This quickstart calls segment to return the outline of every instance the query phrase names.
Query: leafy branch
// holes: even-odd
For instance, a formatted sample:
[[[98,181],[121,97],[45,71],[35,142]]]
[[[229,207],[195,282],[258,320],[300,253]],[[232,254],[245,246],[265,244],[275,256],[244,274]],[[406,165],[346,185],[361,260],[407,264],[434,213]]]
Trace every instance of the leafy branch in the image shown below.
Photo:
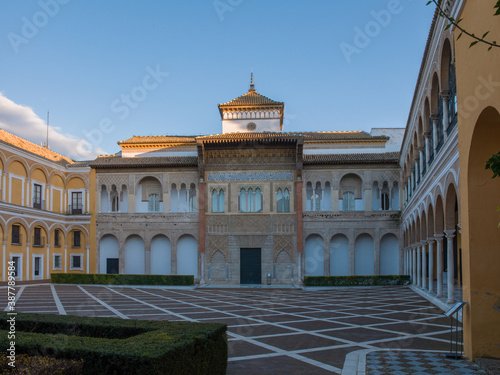
[[[492,47],[500,47],[500,45],[495,41],[489,41],[484,38],[489,34],[489,31],[485,32],[481,37],[476,36],[475,34],[468,31],[459,25],[462,19],[457,20],[449,14],[449,9],[453,0],[429,0],[426,5],[433,3],[436,5],[439,10],[439,15],[447,19],[450,23],[446,26],[445,30],[449,29],[452,25],[459,29],[460,33],[456,40],[459,40],[463,33],[469,36],[475,40],[469,44],[469,48],[475,45],[480,42],[485,44],[489,46],[488,51],[492,49]],[[496,9],[494,15],[500,15],[500,0],[497,1],[493,8]],[[444,10],[443,7],[443,2],[444,4]]]

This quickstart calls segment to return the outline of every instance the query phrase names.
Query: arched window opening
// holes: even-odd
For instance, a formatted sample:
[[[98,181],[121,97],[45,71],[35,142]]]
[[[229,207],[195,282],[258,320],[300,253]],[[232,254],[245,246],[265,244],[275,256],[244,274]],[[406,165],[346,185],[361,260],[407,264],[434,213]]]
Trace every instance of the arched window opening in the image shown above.
[[[119,212],[119,199],[118,195],[114,195],[112,198],[112,212]]]
[[[247,199],[246,192],[244,188],[243,187],[240,191],[239,200],[239,211],[243,213],[248,212],[247,209]]]
[[[216,213],[219,212],[218,207],[218,198],[217,191],[214,189],[212,192],[212,213]]]
[[[284,206],[283,208],[283,212],[290,212],[290,194],[288,189],[286,189],[284,190],[283,199]]]
[[[254,212],[262,212],[262,194],[260,188],[256,188],[254,197],[255,207]]]
[[[218,195],[218,208],[220,213],[224,213],[225,211],[225,195],[223,190],[221,188]]]
[[[457,122],[457,102],[456,79],[455,66],[450,58],[449,69],[449,89],[448,87],[449,93],[448,109],[449,119],[449,125],[447,131],[448,135],[452,129],[456,126]]]
[[[389,194],[387,193],[382,193],[381,196],[381,209],[384,210],[389,210],[390,208],[390,203]]]
[[[277,212],[284,212],[283,209],[283,194],[281,188],[279,188],[277,192]]]
[[[159,196],[156,194],[150,194],[148,197],[148,211],[151,212],[159,212]]]
[[[438,95],[438,113],[437,134],[437,144],[436,151],[440,150],[444,142],[444,134],[443,129],[444,125],[443,110],[443,99],[441,95]]]
[[[355,204],[354,199],[355,201],[355,195],[353,192],[347,191],[343,193],[343,202],[342,200],[343,207],[343,211],[351,211],[355,210]]]

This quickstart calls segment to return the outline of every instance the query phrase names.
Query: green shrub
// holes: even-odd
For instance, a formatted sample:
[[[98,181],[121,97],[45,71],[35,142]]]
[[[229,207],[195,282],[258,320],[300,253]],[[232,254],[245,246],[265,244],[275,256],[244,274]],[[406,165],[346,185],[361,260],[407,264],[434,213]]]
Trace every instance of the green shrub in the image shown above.
[[[307,286],[363,286],[390,285],[403,285],[408,284],[410,280],[410,276],[406,275],[375,275],[371,276],[304,276],[304,285]]]
[[[9,361],[6,353],[0,353],[0,374],[24,374],[28,375],[32,374],[43,375],[76,375],[83,374],[83,361],[55,359],[56,358],[37,356],[30,356],[22,354],[16,355],[15,364],[15,369],[8,365]]]
[[[166,285],[189,286],[194,285],[194,275],[146,275],[112,274],[86,274],[64,273],[53,273],[51,276],[51,283],[68,284],[93,284],[116,285]]]
[[[169,373],[182,375],[201,374],[199,375],[225,374],[227,363],[227,348],[226,325],[213,323],[204,323],[133,320],[124,320],[113,318],[101,318],[18,313],[16,317],[16,354],[26,354],[34,356],[49,356],[62,359],[84,360],[84,374],[160,374]],[[9,349],[7,313],[3,312],[0,315],[0,352]],[[100,329],[109,333],[111,338],[96,334]]]

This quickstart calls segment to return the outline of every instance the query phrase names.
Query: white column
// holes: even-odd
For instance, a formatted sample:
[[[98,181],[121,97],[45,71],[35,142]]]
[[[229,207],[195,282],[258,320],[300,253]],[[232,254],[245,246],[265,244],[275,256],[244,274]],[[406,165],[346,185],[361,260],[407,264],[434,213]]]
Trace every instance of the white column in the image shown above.
[[[2,201],[4,201],[4,203],[6,199],[6,195],[7,179],[7,172],[4,172],[3,174],[3,178],[2,195]]]
[[[427,241],[422,241],[422,280],[421,287],[422,289],[426,289],[427,285],[427,256],[426,258],[427,252]]]
[[[424,134],[425,148],[425,160],[427,170],[429,167],[429,162],[430,148],[430,144],[429,140],[430,134],[429,132],[425,132]]]
[[[65,245],[64,254],[64,272],[67,273],[67,245]]]
[[[26,200],[21,204],[28,207],[32,207],[31,198],[31,179],[27,178],[26,181]],[[24,199],[24,194],[23,197]]]
[[[428,289],[429,293],[433,293],[434,275],[433,269],[434,269],[433,249],[433,245],[434,239],[432,238],[427,238],[427,241],[429,245],[429,287]]]
[[[443,297],[443,262],[442,243],[444,235],[442,234],[435,234],[434,236],[436,240],[436,254],[437,262],[436,266],[437,270],[436,274],[437,278],[437,292],[436,297]]]
[[[108,189],[107,191],[107,199],[108,203],[107,212],[111,212],[112,210],[111,198],[110,193],[111,193]]]
[[[449,113],[448,109],[449,97],[449,91],[447,90],[442,90],[441,93],[441,97],[443,101],[443,136],[445,140],[448,136],[447,131],[449,124]]]
[[[422,281],[421,277],[422,273],[421,271],[422,267],[421,262],[421,244],[419,243],[417,243],[417,266],[417,286],[421,286],[422,285]]]
[[[46,250],[47,250],[46,268],[47,272],[46,277],[48,279],[50,279],[50,257],[49,259],[50,254],[50,250],[49,237],[47,240],[47,246]]]
[[[204,277],[204,258],[205,253],[201,253],[201,278],[199,283],[200,285],[204,285],[205,284]]]
[[[89,189],[85,189],[85,192],[86,200],[85,204],[87,208],[86,209],[87,210],[83,212],[85,213],[89,213],[91,211],[89,195]],[[85,209],[85,207],[83,208]]]
[[[2,255],[3,263],[4,267],[2,268],[3,278],[4,283],[6,280],[6,264],[7,266],[6,259],[6,241],[3,241],[3,257]]]
[[[30,267],[30,244],[28,234],[27,235],[27,251],[26,268],[26,276],[25,280],[30,280],[30,275],[29,271]]]
[[[446,230],[445,232],[447,240],[447,298],[447,303],[451,304],[455,302],[455,298],[454,265],[454,253],[453,240],[455,236],[455,230]]]
[[[313,187],[312,190],[312,211],[315,211],[316,209],[316,198],[315,187]]]
[[[89,271],[89,267],[90,263],[89,258],[90,253],[89,252],[89,246],[86,246],[86,272],[87,274],[91,273]]]
[[[415,245],[412,245],[412,278],[413,278],[412,282],[413,284],[417,284],[417,253]]]
[[[438,115],[432,115],[431,118],[432,118],[433,126],[433,137],[434,145],[433,143],[434,153],[434,157],[436,156],[438,143],[438,134],[437,130],[438,122]]]

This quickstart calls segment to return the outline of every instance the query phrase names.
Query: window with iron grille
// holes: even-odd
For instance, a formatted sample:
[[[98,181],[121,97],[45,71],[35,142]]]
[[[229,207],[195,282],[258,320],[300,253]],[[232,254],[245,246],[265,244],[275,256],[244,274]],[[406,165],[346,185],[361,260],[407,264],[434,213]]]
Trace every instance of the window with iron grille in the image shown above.
[[[72,206],[71,213],[74,214],[82,214],[83,210],[83,197],[82,192],[73,192],[72,195]]]
[[[61,246],[60,243],[60,238],[59,240],[60,235],[60,231],[59,229],[55,229],[54,234],[54,245],[55,247],[59,247]]]
[[[12,244],[19,244],[21,243],[20,238],[20,226],[18,225],[12,225]]]
[[[76,229],[73,233],[73,247],[80,247],[81,245],[81,232],[77,230]]]
[[[38,209],[42,209],[42,186],[38,184],[34,184],[34,190],[33,203],[33,207]]]

